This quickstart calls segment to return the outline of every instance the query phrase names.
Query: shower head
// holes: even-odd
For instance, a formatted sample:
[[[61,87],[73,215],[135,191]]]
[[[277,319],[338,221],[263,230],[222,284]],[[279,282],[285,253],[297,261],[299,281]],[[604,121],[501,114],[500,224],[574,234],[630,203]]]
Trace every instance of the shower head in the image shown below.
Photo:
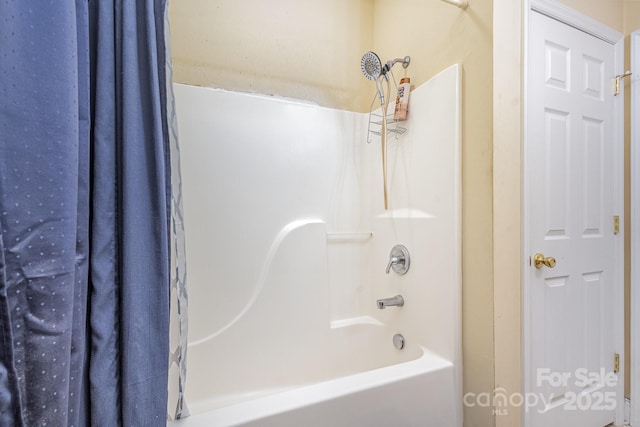
[[[370,80],[378,80],[382,75],[388,81],[388,76],[387,74],[396,63],[402,63],[403,68],[408,68],[411,59],[408,55],[403,58],[397,58],[388,61],[383,65],[377,54],[371,51],[367,51],[363,56],[361,60],[361,68],[365,77]]]
[[[380,59],[377,54],[371,51],[367,51],[363,56],[361,60],[361,68],[364,75],[367,79],[372,80],[377,80],[381,76],[382,72],[382,64]]]
[[[383,68],[382,63],[378,55],[371,51],[367,51],[363,56],[361,60],[361,68],[364,75],[368,80],[376,81],[377,90],[381,105],[385,104],[384,103],[384,93],[381,86],[380,81],[380,76],[383,75]]]

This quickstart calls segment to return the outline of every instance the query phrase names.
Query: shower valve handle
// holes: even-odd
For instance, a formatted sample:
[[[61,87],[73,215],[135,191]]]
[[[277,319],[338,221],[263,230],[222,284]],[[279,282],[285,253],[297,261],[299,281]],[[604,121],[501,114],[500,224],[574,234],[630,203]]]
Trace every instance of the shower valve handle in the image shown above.
[[[386,268],[386,274],[390,274],[391,268],[396,273],[402,275],[406,274],[409,268],[410,264],[410,258],[408,249],[402,245],[396,245],[391,250],[389,262]]]
[[[392,267],[393,266],[400,264],[404,264],[404,258],[402,257],[391,257],[388,264],[386,268],[386,274],[389,274]]]

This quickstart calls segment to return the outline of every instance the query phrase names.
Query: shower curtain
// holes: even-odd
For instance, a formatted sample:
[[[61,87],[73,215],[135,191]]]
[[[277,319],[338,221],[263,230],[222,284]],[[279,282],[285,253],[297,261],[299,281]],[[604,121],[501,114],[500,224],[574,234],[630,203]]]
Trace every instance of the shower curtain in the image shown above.
[[[167,83],[164,16],[167,4],[161,0],[123,0],[34,2],[22,0],[0,1],[0,426],[165,426],[167,415],[171,265],[172,208],[170,143],[167,116]]]

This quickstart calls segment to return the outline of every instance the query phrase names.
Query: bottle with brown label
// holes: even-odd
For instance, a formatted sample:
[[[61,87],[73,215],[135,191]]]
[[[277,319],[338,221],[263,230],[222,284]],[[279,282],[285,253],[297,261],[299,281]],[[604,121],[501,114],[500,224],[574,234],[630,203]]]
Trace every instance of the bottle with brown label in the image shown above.
[[[403,121],[407,119],[410,91],[410,77],[405,77],[400,80],[400,84],[398,86],[394,115],[394,120],[399,121]]]

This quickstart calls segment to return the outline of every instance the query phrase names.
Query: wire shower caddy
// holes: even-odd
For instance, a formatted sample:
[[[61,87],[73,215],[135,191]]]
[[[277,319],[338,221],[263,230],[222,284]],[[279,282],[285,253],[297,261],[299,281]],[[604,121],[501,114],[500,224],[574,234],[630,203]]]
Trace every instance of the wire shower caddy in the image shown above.
[[[369,114],[367,136],[367,143],[371,143],[373,140],[372,136],[381,136],[382,132],[382,108],[377,108],[375,106],[377,98],[379,100],[377,93],[375,93],[370,105]],[[397,141],[399,135],[406,133],[407,128],[398,125],[399,121],[394,118],[394,113],[386,114],[387,130],[387,134],[394,134]],[[393,81],[393,89],[392,93],[397,93],[397,83],[392,71],[390,69],[389,73]],[[391,102],[389,103],[390,108],[392,107]],[[391,94],[386,95],[391,97]],[[380,113],[376,112],[379,109]]]

